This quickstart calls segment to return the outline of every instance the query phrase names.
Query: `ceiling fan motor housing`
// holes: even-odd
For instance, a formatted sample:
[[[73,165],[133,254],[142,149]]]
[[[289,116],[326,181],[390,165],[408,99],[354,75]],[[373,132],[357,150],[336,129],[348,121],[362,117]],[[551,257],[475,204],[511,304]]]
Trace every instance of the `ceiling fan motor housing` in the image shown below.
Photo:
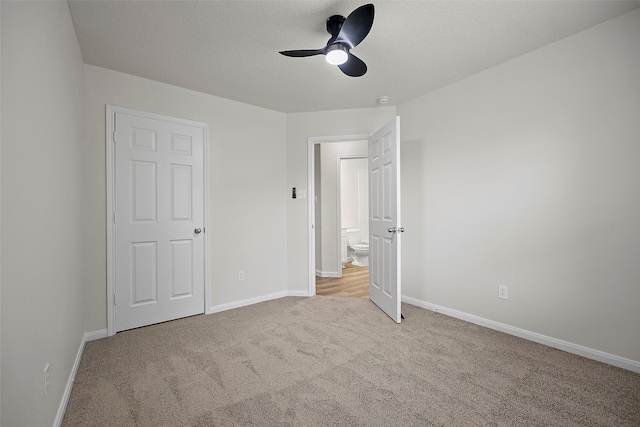
[[[328,44],[332,43],[337,37],[339,33],[346,18],[340,15],[333,15],[327,19],[326,26],[327,31],[332,35],[331,39],[329,40]]]

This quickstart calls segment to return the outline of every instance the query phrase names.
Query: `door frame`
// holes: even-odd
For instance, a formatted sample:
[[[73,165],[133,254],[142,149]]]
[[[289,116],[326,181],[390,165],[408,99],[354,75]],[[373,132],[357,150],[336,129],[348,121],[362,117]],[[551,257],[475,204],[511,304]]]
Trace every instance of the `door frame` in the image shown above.
[[[203,135],[203,178],[204,214],[203,229],[208,228],[210,212],[209,181],[209,124],[205,123],[111,105],[106,105],[105,139],[106,143],[106,181],[107,201],[106,205],[107,247],[106,293],[107,303],[107,336],[115,335],[115,319],[116,315],[115,296],[115,234],[116,230],[114,226],[115,210],[115,195],[116,183],[114,130],[115,122],[115,114],[119,113],[193,127],[202,129]],[[210,250],[210,244],[209,233],[205,232],[203,253],[204,259],[204,313],[209,315],[212,311],[208,303],[210,299],[210,277],[211,269],[209,256]]]
[[[308,164],[307,168],[308,172],[307,186],[308,202],[308,241],[309,245],[308,250],[308,296],[316,296],[315,267],[315,259],[316,255],[315,246],[316,241],[315,236],[315,221],[316,205],[315,200],[316,196],[315,191],[315,152],[314,148],[316,144],[328,143],[347,142],[366,141],[371,136],[367,134],[362,134],[358,135],[347,135],[308,137]],[[338,249],[340,242],[338,238]]]

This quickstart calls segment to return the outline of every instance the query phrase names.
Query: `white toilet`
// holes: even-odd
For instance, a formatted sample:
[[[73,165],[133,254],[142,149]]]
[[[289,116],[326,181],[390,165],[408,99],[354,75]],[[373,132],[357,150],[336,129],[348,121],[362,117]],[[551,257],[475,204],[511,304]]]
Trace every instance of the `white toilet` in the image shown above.
[[[368,266],[369,262],[368,258],[369,252],[369,243],[367,239],[361,239],[360,233],[360,229],[347,229],[348,253],[352,260],[352,265],[357,266]]]

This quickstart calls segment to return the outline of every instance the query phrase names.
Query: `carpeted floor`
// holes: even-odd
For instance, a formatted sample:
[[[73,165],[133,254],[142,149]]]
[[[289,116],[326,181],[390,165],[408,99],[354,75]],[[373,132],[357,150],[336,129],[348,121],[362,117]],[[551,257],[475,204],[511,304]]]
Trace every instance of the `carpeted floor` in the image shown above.
[[[398,326],[367,299],[316,296],[312,298],[289,297],[206,316],[198,316],[124,332],[87,344],[62,425],[67,426],[367,426],[503,426],[524,425],[567,426],[640,426],[640,375],[405,304],[402,309],[406,319]]]

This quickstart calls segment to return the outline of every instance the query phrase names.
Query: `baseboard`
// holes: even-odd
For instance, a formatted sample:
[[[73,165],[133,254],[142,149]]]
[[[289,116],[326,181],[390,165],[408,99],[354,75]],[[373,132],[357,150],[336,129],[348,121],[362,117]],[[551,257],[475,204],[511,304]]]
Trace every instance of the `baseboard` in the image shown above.
[[[210,309],[210,313],[215,313],[225,311],[250,305],[256,304],[258,303],[289,296],[296,296],[305,297],[309,296],[308,291],[283,291],[275,293],[251,298],[213,306]]]
[[[324,278],[338,278],[342,277],[342,271],[338,272],[334,272],[320,271],[316,270],[316,276]]]
[[[512,335],[574,354],[611,365],[625,369],[633,372],[640,373],[640,361],[636,361],[565,341],[505,324],[487,319],[477,316],[406,296],[402,296],[402,301],[415,306],[456,318],[485,327]]]
[[[89,342],[95,340],[104,338],[108,337],[108,333],[106,328],[101,330],[90,332],[88,332],[84,334],[84,343]]]
[[[78,349],[75,360],[66,385],[53,425],[55,427],[61,426],[76,376],[85,346],[87,342],[98,339],[108,337],[107,329],[103,329],[98,331],[88,332],[84,334]]]
[[[287,296],[298,297],[309,297],[309,291],[288,291],[287,294]]]

